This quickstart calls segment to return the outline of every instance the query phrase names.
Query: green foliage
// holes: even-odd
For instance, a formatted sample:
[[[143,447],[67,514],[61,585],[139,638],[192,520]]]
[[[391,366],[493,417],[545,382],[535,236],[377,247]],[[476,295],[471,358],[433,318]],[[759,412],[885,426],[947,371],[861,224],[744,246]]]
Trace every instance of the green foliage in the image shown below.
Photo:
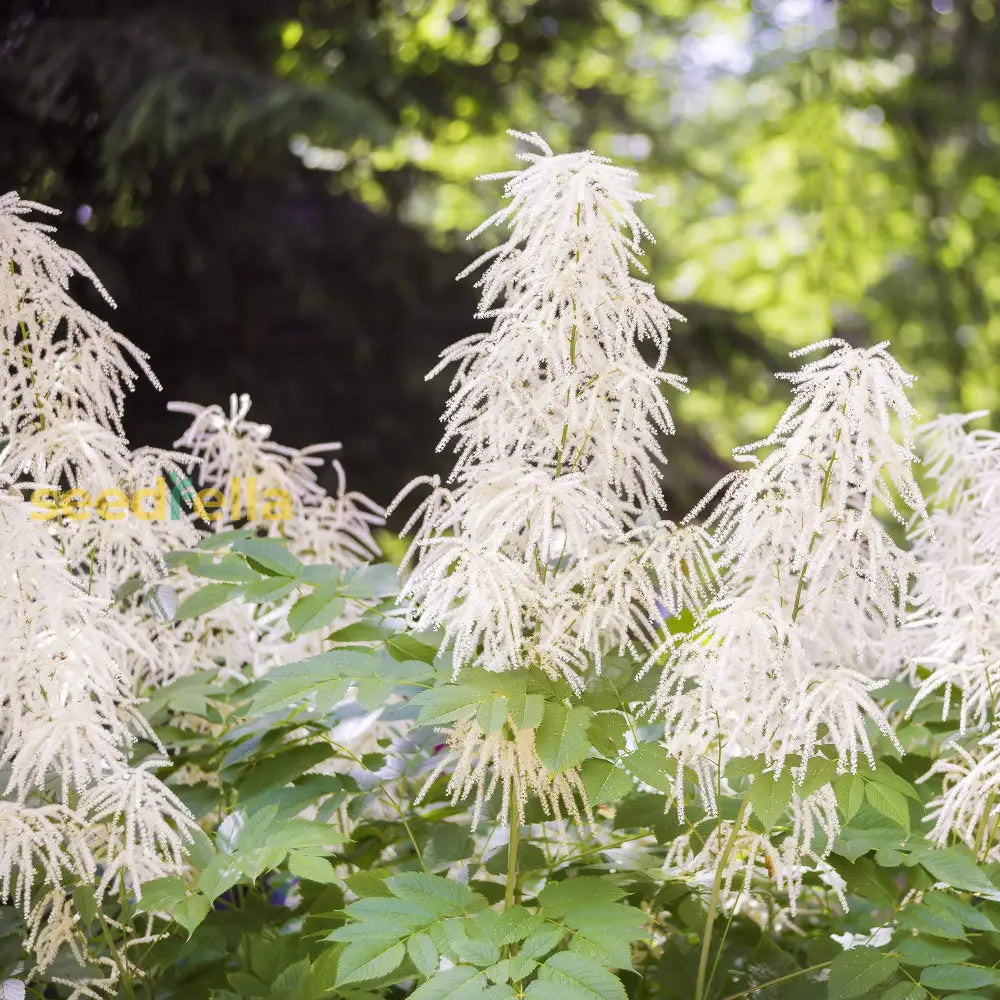
[[[391,612],[396,574],[382,565],[348,572],[301,563],[277,543],[234,532],[172,559],[207,582],[190,601],[244,600],[268,610],[264,583],[277,581],[292,594],[290,631],[322,635],[349,605],[357,616],[324,639],[321,653],[273,669],[260,679],[213,671],[183,678],[151,694],[142,711],[171,756],[165,777],[201,821],[186,873],[145,883],[140,899],[123,898],[113,927],[101,928],[96,908],[79,899],[93,953],[112,957],[152,918],[154,930],[141,964],[160,999],[207,998],[486,1000],[692,1000],[709,889],[664,865],[665,856],[683,835],[694,849],[723,835],[719,824],[747,809],[749,828],[779,848],[794,831],[795,798],[831,788],[842,827],[829,859],[851,905],[845,913],[817,874],[805,875],[810,917],[794,926],[732,912],[714,935],[707,1000],[746,995],[775,1000],[916,1000],[929,997],[1000,996],[1000,897],[994,871],[961,845],[935,847],[922,836],[921,810],[935,793],[935,780],[913,784],[928,762],[879,753],[876,765],[838,776],[831,755],[769,769],[762,758],[730,758],[717,780],[718,815],[706,811],[695,773],[678,772],[642,713],[648,694],[629,659],[608,657],[600,682],[571,703],[564,685],[534,671],[502,676],[468,668],[456,682],[432,635],[410,635]],[[579,774],[595,828],[567,827],[561,836],[532,801],[512,857],[499,797],[484,800],[479,825],[471,828],[469,804],[453,801],[433,771],[441,759],[439,726],[473,723],[485,737],[530,733],[540,757],[552,774]],[[376,711],[410,729],[358,748],[336,737],[340,723],[359,711]],[[736,899],[752,894],[780,912],[768,871],[734,882]],[[938,708],[920,718],[924,744],[936,745],[953,730]],[[5,907],[0,944],[17,941],[17,915]],[[888,944],[869,944],[871,928],[889,926]],[[843,950],[830,936],[858,933],[858,946]]]

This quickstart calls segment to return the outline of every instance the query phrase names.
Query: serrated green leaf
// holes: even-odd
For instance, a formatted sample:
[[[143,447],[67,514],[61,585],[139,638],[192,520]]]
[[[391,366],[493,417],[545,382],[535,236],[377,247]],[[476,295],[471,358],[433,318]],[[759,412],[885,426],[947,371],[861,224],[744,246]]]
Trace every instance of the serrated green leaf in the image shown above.
[[[484,734],[489,735],[498,732],[507,721],[508,713],[508,702],[506,698],[501,696],[480,702],[477,712],[477,721]]]
[[[290,631],[294,634],[300,634],[318,629],[328,624],[343,613],[346,603],[340,592],[339,586],[335,584],[316,588],[310,593],[298,599],[289,611],[287,619]]]
[[[932,989],[944,989],[967,990],[1000,984],[1000,972],[993,969],[968,965],[944,964],[925,968],[920,977],[920,983]]]
[[[621,768],[605,760],[593,758],[584,761],[580,771],[581,780],[586,790],[589,802],[593,806],[620,800],[632,790],[633,781],[630,775]]]
[[[763,826],[765,832],[769,831],[784,814],[791,799],[793,788],[793,779],[791,771],[787,769],[777,776],[770,772],[757,775],[748,791],[749,800],[754,814]]]
[[[436,648],[415,638],[407,633],[396,633],[386,640],[386,646],[392,656],[399,661],[405,661],[414,660],[428,664],[432,664],[437,654]]]
[[[621,762],[626,771],[645,784],[660,791],[669,793],[673,790],[676,771],[676,762],[669,758],[664,747],[658,743],[641,743],[634,752],[624,757]]]
[[[394,971],[403,960],[405,953],[405,946],[400,942],[392,943],[386,940],[364,940],[348,943],[338,962],[336,986],[340,986],[356,982],[363,982],[378,979]]]
[[[877,782],[869,782],[865,789],[865,796],[874,809],[901,828],[908,835],[910,828],[909,809],[905,798],[899,791]]]
[[[290,873],[296,877],[324,884],[335,884],[338,880],[333,866],[326,858],[295,851],[291,851],[288,857],[288,868]]]
[[[538,970],[538,978],[528,986],[525,996],[538,997],[542,1000],[626,1000],[626,992],[620,979],[605,968],[583,955],[566,951],[553,954]]]
[[[902,963],[909,965],[923,966],[965,962],[972,954],[971,950],[964,946],[953,942],[929,940],[918,938],[903,939],[897,949]]]
[[[808,763],[805,776],[801,784],[796,790],[799,797],[804,798],[833,781],[836,776],[836,762],[820,756],[810,758]]]
[[[394,895],[401,899],[425,900],[429,899],[445,903],[455,912],[480,909],[486,905],[486,900],[467,886],[449,879],[420,872],[407,872],[385,879],[386,885]]]
[[[513,727],[518,730],[527,728],[534,729],[540,725],[544,716],[545,701],[542,695],[536,694],[527,694],[523,692],[511,692],[507,697],[509,714]]]
[[[283,577],[267,577],[241,586],[240,594],[245,602],[252,604],[274,603],[289,595],[299,585],[296,580]]]
[[[930,848],[920,854],[919,859],[921,864],[938,880],[954,888],[988,895],[995,898],[997,894],[997,889],[977,864],[972,854],[964,845],[954,845],[947,848]]]
[[[868,947],[857,947],[844,952],[832,961],[828,983],[828,1000],[853,1000],[864,995],[891,976],[899,967],[898,960],[882,951]]]
[[[580,705],[569,707],[560,702],[546,702],[542,723],[536,731],[536,749],[541,760],[552,773],[561,773],[581,763],[590,752],[590,742],[586,735],[593,712],[588,708]]]
[[[423,976],[428,977],[437,970],[440,959],[438,951],[432,940],[426,933],[419,932],[411,935],[407,942],[407,952],[414,965]]]
[[[291,553],[283,543],[271,538],[244,538],[235,540],[232,546],[233,551],[241,553],[249,560],[263,568],[265,572],[288,577],[296,577],[303,569],[302,563]]]
[[[939,913],[946,914],[960,921],[961,925],[971,929],[992,932],[997,931],[997,927],[987,914],[970,903],[939,890],[933,890],[924,894],[922,901],[923,906]]]
[[[485,975],[477,969],[459,966],[438,973],[426,983],[416,989],[410,996],[410,1000],[480,1000],[488,984]]]
[[[926,1000],[928,994],[926,990],[917,983],[909,982],[896,984],[880,995],[880,1000]]]
[[[845,819],[849,822],[859,811],[864,801],[865,793],[865,781],[859,774],[845,774],[835,779],[833,784],[839,808]]]
[[[208,613],[212,611],[233,599],[239,594],[241,588],[235,584],[215,583],[206,586],[185,598],[179,605],[174,617],[174,621],[181,621],[197,617]]]
[[[914,930],[919,933],[951,939],[965,939],[963,924],[955,916],[919,904],[906,906],[898,915],[897,923],[900,928]]]
[[[600,903],[612,903],[622,898],[626,893],[610,879],[600,877],[578,876],[546,884],[539,894],[539,902],[554,917],[562,917],[576,907]]]

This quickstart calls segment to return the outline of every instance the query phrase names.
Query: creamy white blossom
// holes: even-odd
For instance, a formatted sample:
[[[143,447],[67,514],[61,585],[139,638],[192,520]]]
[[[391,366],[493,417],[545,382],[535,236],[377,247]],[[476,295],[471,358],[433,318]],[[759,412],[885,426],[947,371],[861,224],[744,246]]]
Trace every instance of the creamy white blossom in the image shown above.
[[[954,701],[958,700],[960,730],[989,725],[997,716],[996,698],[1000,683],[1000,581],[1000,433],[967,426],[986,413],[944,415],[918,429],[928,479],[933,484],[929,494],[929,518],[915,521],[910,530],[911,548],[920,570],[911,598],[914,608],[899,645],[902,673],[916,679],[921,668],[925,671],[911,711],[933,693],[942,693],[942,714],[946,718]]]
[[[0,347],[6,360],[0,384],[0,614],[0,705],[0,754],[5,776],[0,803],[0,890],[23,907],[28,926],[28,942],[42,968],[75,939],[63,889],[81,883],[109,889],[123,878],[132,891],[143,880],[174,872],[189,834],[191,816],[151,770],[131,766],[132,749],[137,739],[157,741],[138,709],[136,686],[142,662],[158,656],[139,620],[115,601],[122,586],[149,587],[163,570],[162,556],[169,548],[194,542],[198,534],[188,522],[133,516],[122,522],[101,518],[92,505],[103,490],[115,489],[129,499],[139,487],[178,468],[171,455],[148,449],[132,451],[122,434],[122,404],[140,372],[153,379],[142,351],[72,299],[69,286],[74,277],[88,281],[111,303],[97,279],[78,256],[58,246],[29,213],[47,210],[8,193],[0,199]],[[115,809],[97,807],[117,786],[112,774],[129,786],[141,779],[147,795],[119,798]],[[76,995],[95,995],[117,975],[112,968],[107,977],[72,985]],[[77,489],[75,507],[63,491]]]
[[[526,169],[503,174],[507,204],[471,235],[499,226],[510,231],[504,241],[481,256],[463,274],[481,270],[479,315],[492,327],[447,349],[431,375],[455,365],[441,448],[452,446],[457,462],[446,486],[436,483],[405,531],[414,533],[409,557],[417,562],[403,589],[416,628],[442,628],[457,671],[470,664],[498,672],[535,666],[580,688],[608,648],[644,648],[655,639],[664,605],[701,600],[712,574],[701,529],[680,530],[663,516],[661,436],[674,430],[663,389],[683,390],[683,379],[664,372],[671,321],[679,318],[634,271],[641,271],[641,242],[651,237],[634,209],[644,196],[633,189],[634,174],[591,152],[557,155],[535,134],[524,136]],[[647,343],[652,363],[641,352]]]
[[[708,521],[723,573],[722,585],[699,626],[678,645],[668,638],[649,661],[666,660],[655,705],[666,720],[667,745],[681,760],[704,754],[714,758],[722,744],[727,754],[761,755],[780,770],[790,754],[798,755],[802,767],[824,742],[834,745],[840,770],[855,770],[860,757],[873,758],[868,731],[872,725],[894,740],[892,728],[875,698],[886,672],[882,654],[884,636],[899,629],[914,562],[893,540],[881,517],[904,517],[901,504],[922,513],[923,501],[913,475],[910,427],[915,415],[905,393],[912,381],[882,345],[863,350],[833,339],[805,350],[827,350],[825,356],[784,377],[793,385],[793,401],[767,439],[737,450],[736,457],[749,466],[731,475],[714,491],[720,495]]]

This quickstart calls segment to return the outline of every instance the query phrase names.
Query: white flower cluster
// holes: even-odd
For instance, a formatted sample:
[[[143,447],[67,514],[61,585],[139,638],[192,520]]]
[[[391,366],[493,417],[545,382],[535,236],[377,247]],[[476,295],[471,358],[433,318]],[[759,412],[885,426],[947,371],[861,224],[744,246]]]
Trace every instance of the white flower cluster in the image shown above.
[[[188,472],[198,480],[186,494],[186,503],[193,504],[194,488],[217,491],[218,506],[203,512],[213,516],[211,531],[227,530],[246,521],[272,536],[286,539],[290,551],[301,558],[349,569],[381,553],[371,531],[384,522],[384,511],[362,493],[346,491],[344,469],[338,461],[331,462],[338,487],[335,495],[328,494],[316,475],[324,463],[323,454],[340,448],[340,444],[327,443],[296,449],[271,441],[271,427],[248,419],[251,400],[247,394],[231,395],[229,414],[218,405],[204,406],[185,402],[169,402],[168,409],[188,415],[193,421],[174,445],[187,453]],[[155,680],[162,682],[222,663],[225,671],[237,674],[245,668],[256,677],[274,666],[321,652],[323,639],[315,632],[288,639],[287,614],[299,594],[295,593],[268,606],[234,601],[178,626],[148,621],[149,628],[156,631],[162,652]],[[181,598],[205,586],[205,581],[180,571],[173,578]],[[341,627],[357,617],[357,609],[349,606],[330,628]],[[267,519],[256,516],[268,495],[284,498],[271,506]]]
[[[950,746],[951,753],[937,761],[925,777],[943,775],[943,793],[929,803],[927,814],[931,838],[944,845],[957,838],[982,858],[1000,860],[998,794],[1000,790],[1000,733],[997,729],[1000,674],[1000,623],[995,609],[1000,605],[1000,433],[967,426],[986,413],[944,415],[917,429],[929,480],[934,484],[929,494],[929,518],[911,527],[910,538],[920,572],[912,596],[914,608],[900,646],[903,673],[920,684],[910,708],[911,714],[930,696],[941,693],[943,719],[957,701],[960,733],[970,738],[965,747],[955,740]]]
[[[474,232],[505,225],[508,239],[479,258],[464,274],[482,267],[480,313],[492,328],[447,348],[437,369],[456,364],[441,447],[452,445],[458,457],[447,486],[435,486],[403,532],[415,532],[409,556],[420,556],[404,587],[416,629],[442,628],[457,671],[472,664],[495,672],[537,666],[580,690],[607,648],[654,644],[663,603],[698,605],[711,585],[711,569],[700,528],[681,529],[662,519],[660,435],[674,431],[663,388],[683,389],[683,379],[663,372],[674,311],[657,300],[653,286],[630,273],[640,269],[641,241],[650,236],[633,208],[644,196],[633,190],[633,174],[590,152],[555,155],[537,135],[516,134],[530,146],[525,170],[504,173],[506,205]]]
[[[506,205],[471,234],[472,238],[494,226],[510,230],[505,240],[474,262],[460,277],[481,269],[479,315],[491,328],[449,347],[431,375],[455,365],[441,448],[452,446],[457,459],[446,486],[438,482],[402,531],[414,537],[405,564],[416,563],[402,590],[416,630],[440,628],[456,673],[471,665],[495,672],[536,668],[580,691],[607,651],[655,647],[665,613],[706,601],[713,584],[710,554],[702,531],[663,519],[661,435],[674,432],[663,389],[683,390],[683,379],[663,372],[675,312],[658,300],[652,285],[638,278],[643,239],[651,238],[635,211],[634,174],[589,151],[556,156],[539,136],[511,133],[527,143],[526,168],[486,178],[505,180]],[[587,802],[575,770],[552,775],[537,757],[532,733],[507,724],[489,736],[473,722],[455,727],[447,738],[455,768],[448,788],[456,799],[475,792],[477,816],[484,800],[501,787],[504,805],[522,817],[527,792],[535,793],[549,814],[579,816],[573,793]]]
[[[144,880],[179,870],[192,817],[178,799],[152,772],[160,761],[130,762],[135,740],[158,742],[138,711],[130,665],[137,658],[155,658],[156,650],[138,640],[112,601],[116,590],[131,577],[155,575],[167,549],[195,541],[197,534],[188,522],[138,519],[122,522],[93,517],[93,510],[37,505],[26,497],[37,487],[58,495],[69,487],[90,498],[111,487],[126,494],[176,467],[171,456],[149,450],[131,451],[121,434],[121,404],[135,377],[132,363],[149,375],[144,356],[123,337],[75,302],[68,289],[74,274],[88,280],[107,297],[85,264],[46,235],[52,229],[27,219],[30,210],[45,210],[10,193],[0,198],[0,329],[4,366],[0,384],[0,552],[0,655],[2,659],[0,749],[4,783],[0,803],[0,891],[21,903],[29,925],[29,940],[46,942],[37,953],[42,962],[77,933],[76,923],[54,919],[65,903],[63,886],[78,882],[93,884],[99,896],[123,882],[134,892]],[[45,925],[63,928],[60,942],[42,933]]]
[[[270,440],[271,427],[246,419],[252,402],[246,393],[231,396],[229,415],[218,405],[203,407],[194,403],[169,402],[169,410],[189,415],[193,422],[174,445],[191,453],[197,461],[188,467],[197,468],[200,486],[216,488],[224,497],[213,527],[219,530],[232,526],[231,512],[234,508],[246,517],[248,484],[252,484],[258,499],[270,492],[287,498],[288,516],[259,521],[257,526],[288,540],[290,550],[301,557],[349,568],[381,555],[371,531],[384,523],[385,511],[362,493],[347,490],[344,468],[336,458],[331,463],[338,485],[335,494],[329,495],[317,478],[317,470],[324,466],[323,454],[339,450],[340,443],[326,443],[295,449]]]
[[[913,553],[921,570],[911,598],[915,606],[903,644],[906,672],[915,677],[918,666],[931,671],[921,684],[913,708],[934,692],[944,692],[943,711],[946,717],[954,695],[959,699],[961,730],[985,726],[995,719],[1000,681],[1000,621],[996,612],[1000,599],[1000,433],[968,428],[966,424],[985,415],[981,413],[942,416],[918,429],[928,479],[935,484],[929,494],[929,518],[914,524],[910,533]]]
[[[881,345],[863,350],[835,340],[816,344],[807,351],[829,349],[825,356],[788,375],[794,398],[769,438],[737,450],[736,457],[750,465],[720,483],[721,498],[707,521],[719,553],[723,583],[698,627],[674,649],[669,639],[657,653],[667,659],[656,699],[657,710],[666,718],[666,744],[679,759],[759,754],[780,771],[791,754],[798,758],[801,773],[821,743],[834,745],[840,770],[855,770],[860,757],[873,758],[866,726],[871,721],[891,740],[896,737],[873,695],[884,675],[880,654],[885,633],[898,630],[914,560],[893,541],[875,506],[901,519],[897,498],[919,512],[924,504],[911,470],[910,426],[915,415],[905,393],[912,380]]]

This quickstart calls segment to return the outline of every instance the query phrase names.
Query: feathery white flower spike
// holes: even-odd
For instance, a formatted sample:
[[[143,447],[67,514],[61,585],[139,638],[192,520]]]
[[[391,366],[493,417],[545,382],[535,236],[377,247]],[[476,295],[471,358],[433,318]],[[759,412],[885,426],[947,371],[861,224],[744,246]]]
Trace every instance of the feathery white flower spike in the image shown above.
[[[668,748],[685,760],[723,745],[743,755],[761,754],[780,770],[792,753],[806,762],[823,742],[834,744],[840,770],[855,770],[861,757],[873,759],[867,728],[872,724],[894,741],[894,733],[874,697],[885,672],[883,635],[899,630],[914,561],[895,544],[875,508],[901,519],[900,501],[923,517],[924,503],[912,473],[911,426],[915,415],[905,393],[913,380],[894,361],[883,344],[865,350],[831,339],[805,350],[827,349],[827,355],[784,377],[793,385],[793,400],[770,436],[735,453],[748,467],[728,479],[708,520],[723,569],[723,583],[700,626],[677,646],[668,638],[649,662],[666,658],[655,706],[666,722]]]
[[[22,906],[28,927],[27,945],[43,968],[65,943],[81,955],[63,885],[98,883],[98,871],[109,873],[99,890],[122,878],[128,886],[176,871],[192,819],[167,786],[143,766],[133,770],[129,758],[136,739],[156,740],[137,708],[136,688],[145,662],[157,659],[157,648],[138,615],[113,603],[115,593],[128,581],[154,586],[167,549],[193,544],[198,533],[184,520],[134,518],[122,523],[84,510],[82,517],[52,501],[44,511],[25,498],[37,488],[57,493],[72,486],[93,497],[111,487],[130,493],[177,468],[172,456],[149,449],[131,451],[121,432],[122,403],[141,371],[156,384],[142,351],[72,299],[68,285],[75,274],[90,282],[111,303],[85,262],[50,239],[52,228],[27,218],[32,211],[52,211],[9,194],[0,197],[0,340],[6,364],[0,384],[0,599],[0,694],[5,710],[0,725],[0,756],[7,776],[0,801],[0,892]],[[141,780],[145,795],[122,794],[109,809],[107,778],[113,771],[128,788]],[[100,979],[78,988],[96,997]],[[87,806],[100,789],[105,808]]]
[[[902,672],[916,679],[918,667],[929,668],[911,707],[912,711],[935,692],[942,692],[944,717],[957,699],[961,731],[989,726],[997,717],[996,695],[1000,684],[1000,623],[995,609],[1000,605],[1000,433],[966,426],[986,413],[944,415],[918,428],[918,442],[924,453],[928,479],[934,484],[929,496],[929,518],[912,524],[909,537],[920,572],[912,596],[914,607],[898,650]]]
[[[633,189],[634,174],[589,151],[556,156],[537,134],[511,133],[527,144],[526,169],[502,174],[506,205],[470,235],[498,226],[510,231],[500,245],[486,252],[459,277],[481,270],[479,315],[492,327],[447,348],[430,376],[455,365],[441,448],[452,446],[457,458],[447,486],[437,485],[405,527],[413,536],[408,560],[417,562],[403,590],[416,629],[442,628],[457,672],[470,664],[495,672],[536,666],[580,689],[608,649],[645,649],[654,644],[664,607],[703,600],[713,578],[708,543],[700,528],[682,529],[662,518],[661,468],[665,463],[660,437],[674,430],[663,389],[684,390],[684,379],[664,372],[671,321],[682,317],[657,300],[653,287],[631,273],[641,269],[641,242],[651,237],[634,209],[645,196]],[[639,348],[650,343],[656,362],[648,364]]]

